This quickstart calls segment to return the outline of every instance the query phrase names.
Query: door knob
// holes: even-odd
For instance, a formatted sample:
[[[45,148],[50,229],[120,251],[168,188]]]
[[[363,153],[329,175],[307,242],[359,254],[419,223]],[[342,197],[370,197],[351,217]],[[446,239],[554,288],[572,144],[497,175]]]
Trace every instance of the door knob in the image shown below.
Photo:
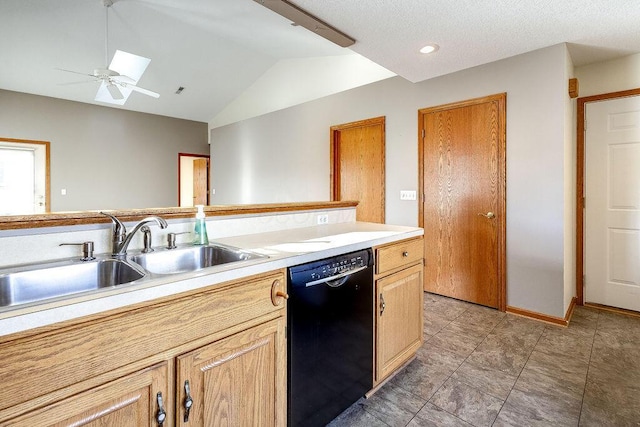
[[[486,214],[484,213],[478,213],[478,216],[483,216],[489,219],[491,219],[495,218],[495,214],[492,212],[487,212]]]

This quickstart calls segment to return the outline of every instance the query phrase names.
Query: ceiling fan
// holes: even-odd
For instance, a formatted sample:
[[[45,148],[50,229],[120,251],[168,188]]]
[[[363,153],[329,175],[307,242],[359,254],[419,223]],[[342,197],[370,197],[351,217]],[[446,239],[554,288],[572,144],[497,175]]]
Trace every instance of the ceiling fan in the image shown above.
[[[90,81],[63,83],[62,85],[85,83],[96,81],[101,83],[94,100],[103,102],[122,105],[125,103],[132,91],[138,92],[155,98],[159,98],[159,94],[150,90],[138,87],[137,83],[146,69],[150,62],[150,59],[119,50],[116,50],[113,58],[108,67],[94,69],[92,73],[86,73],[63,69],[58,69],[61,71],[88,76],[94,79]],[[108,10],[113,4],[113,0],[101,0],[105,8],[105,64],[108,64]]]

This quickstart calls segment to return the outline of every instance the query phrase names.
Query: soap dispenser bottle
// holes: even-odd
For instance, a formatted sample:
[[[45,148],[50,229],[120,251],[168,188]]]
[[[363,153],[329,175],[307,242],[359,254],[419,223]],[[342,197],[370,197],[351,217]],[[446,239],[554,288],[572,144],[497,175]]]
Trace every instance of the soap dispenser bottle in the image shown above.
[[[196,216],[194,233],[195,235],[193,243],[195,245],[206,245],[209,243],[207,233],[205,216],[204,209],[204,205],[196,205],[197,211]]]

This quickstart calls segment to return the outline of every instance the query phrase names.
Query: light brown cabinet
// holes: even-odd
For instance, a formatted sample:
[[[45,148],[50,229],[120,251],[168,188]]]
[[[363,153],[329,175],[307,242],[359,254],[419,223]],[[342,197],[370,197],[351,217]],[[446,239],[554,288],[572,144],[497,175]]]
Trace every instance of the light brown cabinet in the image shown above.
[[[149,368],[94,388],[79,394],[18,417],[2,425],[21,427],[46,426],[139,426],[158,426],[157,417],[163,419],[167,416],[158,410],[157,404],[158,396],[162,402],[168,391],[167,363],[162,363]]]
[[[107,426],[176,426],[253,425],[286,426],[286,339],[284,335],[286,306],[283,293],[286,288],[284,270],[274,272],[157,300],[85,319],[80,319],[5,338],[0,341],[0,378],[4,379],[0,392],[0,426],[63,426],[72,425]],[[184,423],[186,394],[183,387],[188,380],[192,402],[188,423]]]
[[[374,383],[378,384],[413,357],[423,342],[423,319],[422,315],[423,297],[423,245],[422,238],[407,240],[376,248],[376,326],[375,357],[375,378]]]
[[[286,347],[284,343],[284,323],[281,319],[261,325],[182,355],[177,358],[178,412],[178,426],[269,426],[284,425],[286,402],[280,400],[285,397],[279,394],[278,386],[282,379],[276,379],[285,372],[278,372],[278,361],[285,357]]]

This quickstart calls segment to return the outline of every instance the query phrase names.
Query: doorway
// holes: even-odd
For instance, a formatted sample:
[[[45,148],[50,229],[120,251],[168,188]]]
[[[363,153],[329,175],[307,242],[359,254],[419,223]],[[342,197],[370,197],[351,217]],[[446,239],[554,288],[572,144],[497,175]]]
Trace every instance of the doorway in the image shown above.
[[[360,221],[380,223],[385,223],[385,116],[339,125],[331,126],[331,200],[335,201],[344,200],[354,200],[360,202],[356,208],[356,220]]]
[[[421,196],[419,223],[425,230],[425,291],[431,292],[495,308],[504,311],[506,307],[506,270],[505,266],[506,218],[506,93],[419,110],[419,185]]]
[[[196,205],[209,205],[210,200],[209,183],[210,172],[209,171],[210,159],[209,155],[178,153],[178,206],[183,207],[192,207]]]
[[[640,311],[640,205],[640,89],[611,93],[578,99],[578,119],[577,142],[578,146],[577,233],[577,290],[578,304],[614,307],[626,310]]]
[[[0,215],[26,215],[50,212],[50,143],[46,141],[40,141],[4,138],[0,138]]]

